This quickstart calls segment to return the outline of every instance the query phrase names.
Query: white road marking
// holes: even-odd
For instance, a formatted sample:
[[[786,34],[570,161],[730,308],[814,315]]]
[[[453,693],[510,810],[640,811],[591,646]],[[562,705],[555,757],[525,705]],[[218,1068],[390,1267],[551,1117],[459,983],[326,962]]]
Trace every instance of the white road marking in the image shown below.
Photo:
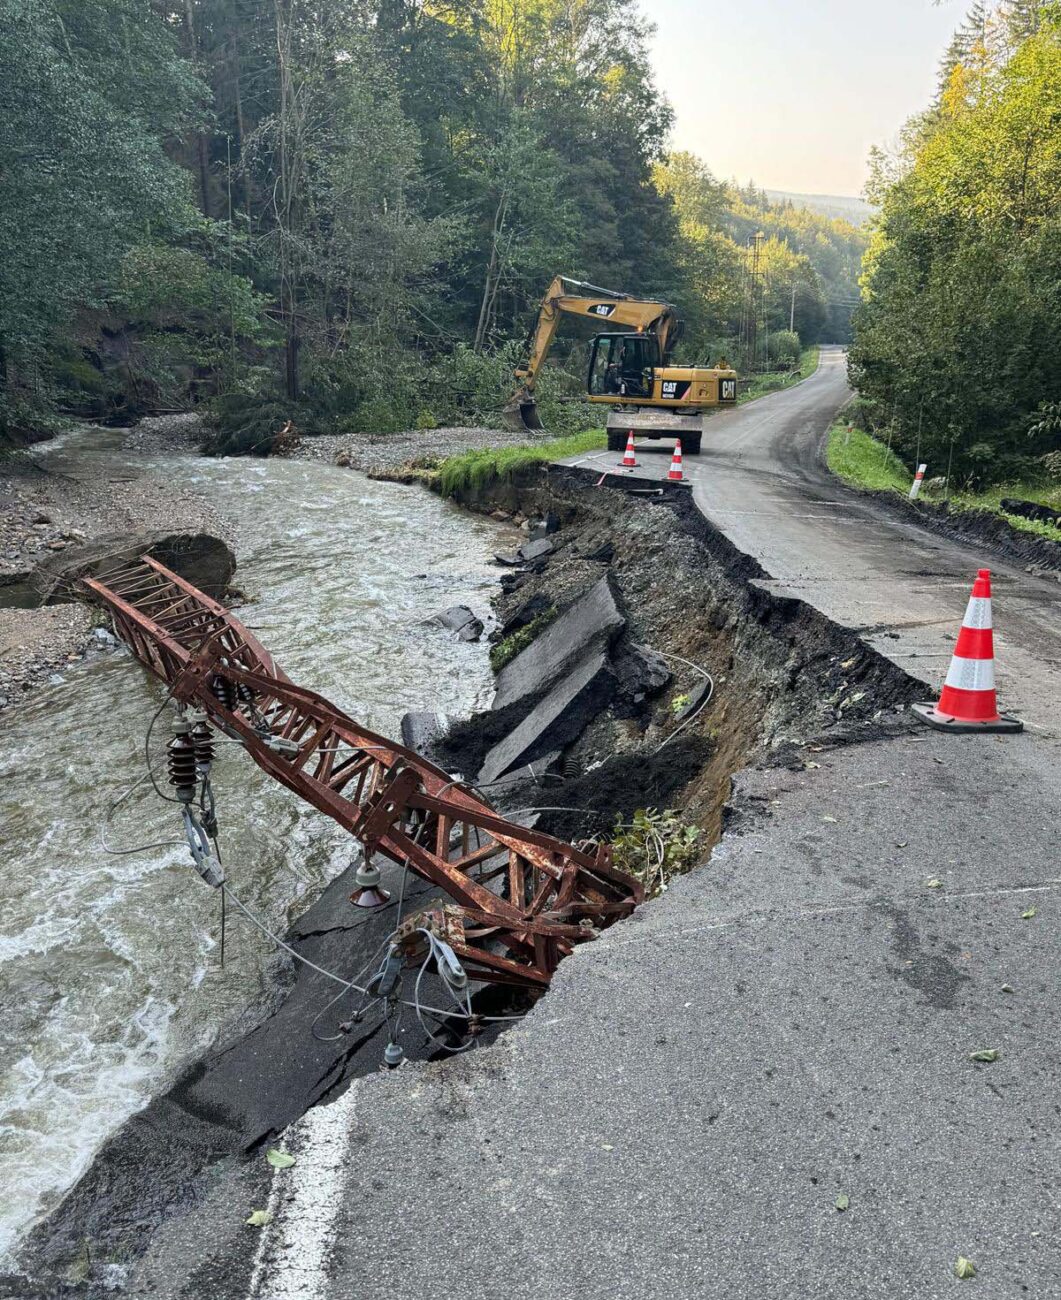
[[[274,1218],[262,1232],[246,1300],[323,1300],[326,1295],[326,1269],[336,1236],[338,1214],[344,1198],[345,1176],[350,1164],[349,1135],[354,1120],[358,1087],[356,1080],[336,1102],[314,1107],[288,1129],[281,1149],[289,1149],[297,1162],[286,1170],[275,1170],[268,1208]]]

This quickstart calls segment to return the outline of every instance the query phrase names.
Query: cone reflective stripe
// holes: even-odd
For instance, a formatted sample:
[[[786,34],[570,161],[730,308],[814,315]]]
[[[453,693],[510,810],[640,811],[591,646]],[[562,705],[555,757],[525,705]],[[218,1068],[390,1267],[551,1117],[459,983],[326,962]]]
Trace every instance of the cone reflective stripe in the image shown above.
[[[628,436],[625,452],[622,461],[620,462],[622,467],[636,467],[640,464],[636,461],[634,438],[634,433],[630,429]]]
[[[946,679],[937,704],[915,704],[912,709],[921,720],[939,729],[961,731],[1020,731],[1024,725],[1016,719],[1003,716],[998,713],[995,685],[990,571],[982,568],[978,573],[961,627]]]
[[[668,476],[668,480],[679,481],[683,480],[682,452],[680,439],[675,444],[672,460]]]
[[[909,499],[913,500],[917,498],[919,494],[927,468],[927,464],[919,464],[915,477],[908,495]]]

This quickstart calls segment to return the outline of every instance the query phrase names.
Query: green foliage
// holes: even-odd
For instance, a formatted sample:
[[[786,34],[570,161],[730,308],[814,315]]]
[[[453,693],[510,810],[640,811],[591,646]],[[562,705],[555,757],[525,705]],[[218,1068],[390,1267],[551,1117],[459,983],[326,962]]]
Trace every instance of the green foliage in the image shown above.
[[[743,307],[748,234],[763,229],[766,320],[778,369],[796,359],[788,319],[806,344],[831,331],[825,301],[849,296],[860,237],[852,228],[718,181],[690,154],[662,155],[672,115],[650,69],[651,29],[639,0],[401,3],[200,0],[146,4],[141,0],[0,0],[0,259],[7,272],[0,302],[0,422],[42,422],[54,406],[103,416],[222,399],[212,448],[228,451],[267,447],[276,417],[375,434],[452,424],[499,425],[525,335],[546,284],[558,272],[675,302],[690,317],[684,360],[731,354]],[[587,329],[564,329],[537,388],[540,416],[553,435],[577,434],[596,418],[584,401]]]
[[[774,202],[752,186],[741,188],[716,180],[703,163],[691,154],[678,152],[655,167],[655,186],[673,202],[680,223],[675,255],[680,277],[675,297],[688,321],[688,335],[682,354],[692,360],[726,353],[748,370],[760,368],[763,358],[759,347],[755,358],[738,356],[737,336],[743,314],[750,310],[750,242],[757,231],[764,234],[759,256],[762,282],[761,340],[785,332],[791,320],[802,343],[848,340],[850,310],[856,297],[860,260],[867,243],[865,234],[845,221],[834,220],[786,201]]]
[[[896,454],[861,429],[853,428],[849,430],[846,418],[841,418],[830,428],[827,452],[827,462],[830,470],[845,481],[857,487],[873,490],[890,490],[908,492],[913,476]]]
[[[493,482],[509,480],[521,471],[536,464],[557,460],[606,447],[606,436],[602,430],[596,429],[558,439],[547,440],[534,443],[471,451],[447,458],[439,466],[437,484],[442,495],[449,497],[471,489],[479,489]]]
[[[276,399],[231,392],[212,403],[211,418],[212,427],[203,444],[203,450],[207,455],[224,456],[257,455],[268,456],[276,447],[281,432],[290,423],[297,434],[314,434],[322,431],[311,410]]]
[[[701,846],[702,832],[699,827],[683,822],[674,810],[659,811],[650,808],[636,810],[630,825],[617,818],[612,838],[613,865],[642,881],[648,897],[654,897],[665,891],[672,880],[690,871],[701,862],[703,851]]]
[[[787,368],[791,369],[799,366],[802,358],[802,351],[799,334],[794,331],[779,331],[770,335],[768,339],[769,359],[773,367],[777,369]]]
[[[788,368],[760,373],[753,376],[739,394],[738,402],[743,403],[776,391],[790,387],[806,378],[816,370],[818,365],[820,350],[816,345],[803,350],[796,369]]]
[[[1039,29],[1017,40],[1011,27],[1004,39],[955,41],[938,104],[908,126],[900,158],[878,169],[875,186],[884,206],[864,267],[865,302],[857,313],[850,372],[859,389],[894,426],[895,447],[911,458],[920,445],[922,460],[952,468],[953,479],[976,487],[1032,474],[1036,459],[1061,447],[1061,430],[1036,415],[1061,397],[1061,219],[1061,31],[1048,18],[1056,7],[1043,5]]]
[[[101,289],[116,273],[125,254],[151,232],[178,228],[188,213],[185,177],[163,151],[163,142],[181,132],[203,94],[191,70],[179,57],[169,28],[138,0],[0,0],[0,120],[0,263],[4,268],[4,290],[0,297],[0,379],[12,397],[48,382],[47,352],[61,334],[69,337],[75,309],[101,303]]]
[[[556,606],[551,606],[533,618],[529,623],[492,646],[490,652],[490,661],[492,669],[499,673],[509,662],[530,645],[555,618],[557,614]]]

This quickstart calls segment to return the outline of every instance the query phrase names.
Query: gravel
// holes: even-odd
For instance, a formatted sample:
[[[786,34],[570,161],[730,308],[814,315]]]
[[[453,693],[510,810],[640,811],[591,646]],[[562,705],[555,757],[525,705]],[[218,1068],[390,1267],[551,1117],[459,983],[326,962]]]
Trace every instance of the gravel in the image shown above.
[[[94,613],[86,605],[65,604],[36,609],[0,608],[0,709],[16,703],[35,687],[47,683],[49,679],[90,652],[110,648],[115,643],[109,636],[107,641],[91,635]]]
[[[449,427],[387,434],[363,433],[304,437],[293,455],[297,458],[339,464],[368,473],[393,470],[412,462],[423,460],[439,460],[465,451],[526,444],[531,439],[526,432],[518,433],[502,429],[475,427]]]
[[[136,467],[137,456],[191,453],[196,449],[200,422],[195,415],[169,415],[147,419],[124,435],[120,451],[129,455],[124,464],[118,455],[104,459],[97,471],[91,458],[65,455],[62,443],[43,451],[39,446],[12,453],[0,459],[0,710],[19,701],[65,666],[106,647],[101,640],[90,636],[95,617],[87,607],[71,604],[35,608],[35,572],[42,563],[105,535],[162,532],[206,533],[231,542],[232,529],[198,494]],[[111,430],[100,430],[101,436],[113,437]]]

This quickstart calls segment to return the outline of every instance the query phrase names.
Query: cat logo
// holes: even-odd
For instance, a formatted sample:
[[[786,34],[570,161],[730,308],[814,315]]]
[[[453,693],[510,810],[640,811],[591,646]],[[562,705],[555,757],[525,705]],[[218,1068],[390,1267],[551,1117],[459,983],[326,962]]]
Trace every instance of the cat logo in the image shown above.
[[[736,390],[737,382],[735,378],[726,378],[720,380],[720,386],[719,401],[736,401]]]
[[[675,398],[677,390],[677,381],[669,380],[671,381],[663,381],[662,388],[662,396],[665,398]]]
[[[589,309],[589,313],[602,317],[610,317],[613,313],[616,305],[608,303],[593,304]]]

